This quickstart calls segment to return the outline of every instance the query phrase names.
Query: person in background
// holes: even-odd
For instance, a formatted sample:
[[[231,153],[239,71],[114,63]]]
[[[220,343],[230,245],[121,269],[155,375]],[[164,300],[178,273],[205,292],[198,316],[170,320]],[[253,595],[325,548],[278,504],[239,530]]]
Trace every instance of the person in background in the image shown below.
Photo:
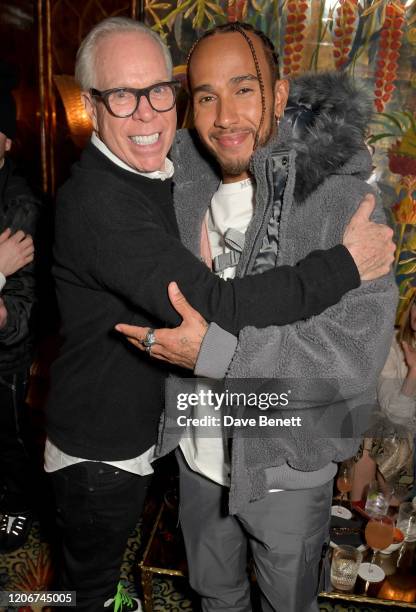
[[[8,65],[0,62],[0,303],[0,521],[0,551],[6,552],[16,549],[24,543],[29,533],[32,519],[31,480],[31,467],[22,434],[22,426],[29,369],[32,358],[32,345],[31,322],[35,298],[34,249],[32,237],[35,231],[41,204],[34,196],[23,178],[17,174],[13,163],[5,154],[10,150],[16,131],[16,109],[11,91],[16,84],[15,74]]]
[[[391,431],[388,437],[375,436],[364,439],[356,459],[351,496],[353,502],[364,502],[368,483],[377,478],[382,484],[386,482],[395,490],[401,482],[409,482],[414,474],[413,462],[414,448],[414,437],[416,430],[416,288],[409,300],[408,305],[402,314],[398,329],[393,338],[388,357],[379,378],[377,386],[377,395],[380,411],[389,423],[383,425]],[[400,501],[393,490],[392,503],[397,505]],[[402,496],[406,487],[400,486]]]
[[[380,377],[377,390],[380,407],[382,412],[392,422],[405,427],[414,433],[416,429],[416,288],[401,318],[398,331],[393,340],[388,357]]]

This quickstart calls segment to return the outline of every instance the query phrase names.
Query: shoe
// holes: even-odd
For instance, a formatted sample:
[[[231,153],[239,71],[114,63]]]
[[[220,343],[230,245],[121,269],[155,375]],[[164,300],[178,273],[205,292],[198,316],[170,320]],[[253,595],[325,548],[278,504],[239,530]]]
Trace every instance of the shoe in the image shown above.
[[[131,597],[124,589],[123,584],[119,582],[117,588],[117,592],[114,598],[108,599],[104,604],[104,608],[108,608],[114,612],[143,612],[142,606],[140,600],[136,598]]]
[[[11,552],[21,547],[27,541],[32,524],[32,516],[28,513],[22,513],[18,514],[5,512],[0,519],[0,550],[3,552]]]

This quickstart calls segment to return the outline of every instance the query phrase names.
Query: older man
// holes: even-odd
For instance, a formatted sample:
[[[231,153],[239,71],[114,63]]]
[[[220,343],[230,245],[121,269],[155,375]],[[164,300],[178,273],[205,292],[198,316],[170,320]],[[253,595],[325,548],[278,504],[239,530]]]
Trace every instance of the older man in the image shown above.
[[[222,372],[218,372],[217,357],[226,353],[219,328],[206,332],[195,369],[201,376],[287,380],[279,389],[290,389],[292,400],[278,407],[279,415],[312,405],[312,411],[301,411],[304,426],[285,437],[259,426],[249,433],[236,426],[231,448],[219,437],[206,438],[203,426],[180,437],[180,427],[162,432],[158,455],[180,444],[180,517],[186,544],[191,583],[202,598],[203,611],[247,612],[251,611],[249,584],[246,572],[247,548],[251,549],[264,611],[306,612],[317,610],[318,570],[324,543],[328,535],[333,476],[338,462],[353,455],[359,442],[350,438],[356,429],[348,428],[349,438],[336,437],[337,423],[347,416],[367,419],[375,396],[375,384],[390,346],[397,294],[393,278],[388,276],[349,292],[339,303],[318,316],[296,324],[257,330],[250,326],[239,334],[237,350]],[[192,49],[188,65],[195,124],[201,140],[223,171],[219,188],[213,159],[210,172],[187,133],[180,134],[170,154],[181,162],[176,175],[175,204],[183,241],[197,253],[201,221],[208,209],[205,222],[213,256],[218,260],[233,246],[221,239],[238,220],[240,233],[245,235],[237,266],[226,265],[222,272],[229,277],[257,273],[281,264],[292,264],[312,248],[326,248],[339,241],[339,236],[368,187],[365,181],[371,172],[371,159],[363,141],[371,110],[370,101],[342,74],[307,75],[288,83],[278,79],[277,58],[270,40],[246,24],[219,26],[206,34]],[[181,300],[184,321],[178,330],[152,330],[152,356],[184,365],[195,366],[189,351],[182,355],[183,335],[197,355],[204,322]],[[139,347],[148,329],[117,326]],[[208,337],[213,349],[206,360],[205,344]],[[229,499],[229,513],[224,512],[224,500]],[[234,382],[233,391],[245,390]],[[197,415],[202,414],[202,406],[196,406]],[[174,407],[173,423],[178,414]]]
[[[120,609],[120,597],[113,601],[126,539],[139,518],[150,473],[158,420],[163,404],[163,383],[165,372],[155,360],[141,359],[111,330],[119,320],[153,327],[164,322],[175,326],[180,319],[170,304],[166,289],[169,281],[176,280],[194,305],[208,321],[216,321],[227,333],[221,335],[225,350],[217,365],[222,369],[236,347],[233,335],[246,325],[261,326],[286,323],[312,315],[337,302],[345,292],[359,285],[359,278],[373,278],[387,269],[392,257],[391,231],[368,221],[365,208],[353,220],[344,236],[345,247],[339,244],[326,252],[314,252],[295,267],[281,267],[256,276],[224,282],[180,244],[172,200],[173,163],[166,157],[175,134],[175,84],[171,74],[171,62],[167,49],[154,33],[136,22],[115,17],[96,26],[84,40],[77,55],[76,72],[94,128],[93,138],[58,196],[56,222],[55,275],[64,341],[61,353],[52,370],[52,385],[48,408],[48,441],[45,453],[46,470],[52,473],[63,540],[64,557],[61,586],[77,591],[78,608],[91,612],[101,609],[104,602]],[[123,601],[128,610],[139,603]],[[380,235],[386,244],[379,248]]]

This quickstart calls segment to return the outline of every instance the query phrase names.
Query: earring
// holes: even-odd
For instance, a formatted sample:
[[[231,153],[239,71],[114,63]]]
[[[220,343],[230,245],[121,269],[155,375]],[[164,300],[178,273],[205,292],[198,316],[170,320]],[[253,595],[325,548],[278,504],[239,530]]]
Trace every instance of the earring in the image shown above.
[[[276,127],[279,128],[280,122],[280,116],[277,116],[276,119]]]

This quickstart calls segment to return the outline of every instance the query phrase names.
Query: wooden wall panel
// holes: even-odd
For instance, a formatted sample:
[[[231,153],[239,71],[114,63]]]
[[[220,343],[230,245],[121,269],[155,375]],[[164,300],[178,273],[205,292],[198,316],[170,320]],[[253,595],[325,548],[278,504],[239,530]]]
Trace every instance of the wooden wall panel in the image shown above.
[[[41,68],[40,91],[42,112],[41,123],[43,170],[43,190],[53,195],[58,186],[66,179],[72,162],[79,156],[79,151],[71,141],[62,103],[53,82],[53,74],[73,74],[76,52],[81,41],[92,27],[104,18],[112,16],[126,16],[138,18],[142,15],[142,2],[135,0],[38,0],[38,19],[40,52],[39,63]]]
[[[18,133],[13,146],[13,155],[29,177],[33,185],[43,190],[46,194],[53,195],[57,186],[67,177],[71,163],[79,156],[79,151],[71,142],[62,105],[53,84],[53,74],[73,74],[76,51],[80,42],[91,27],[107,16],[122,15],[141,18],[143,11],[143,2],[139,0],[0,0],[0,57],[16,67],[20,76],[18,88],[14,92],[17,104],[18,124]]]
[[[37,45],[36,16],[35,3],[31,0],[0,0],[0,57],[15,66],[19,74],[19,84],[17,89],[13,92],[17,103],[18,132],[13,144],[12,155],[23,168],[34,186],[40,186],[41,168],[40,157],[39,122],[40,112],[38,90],[38,67],[36,51]]]

